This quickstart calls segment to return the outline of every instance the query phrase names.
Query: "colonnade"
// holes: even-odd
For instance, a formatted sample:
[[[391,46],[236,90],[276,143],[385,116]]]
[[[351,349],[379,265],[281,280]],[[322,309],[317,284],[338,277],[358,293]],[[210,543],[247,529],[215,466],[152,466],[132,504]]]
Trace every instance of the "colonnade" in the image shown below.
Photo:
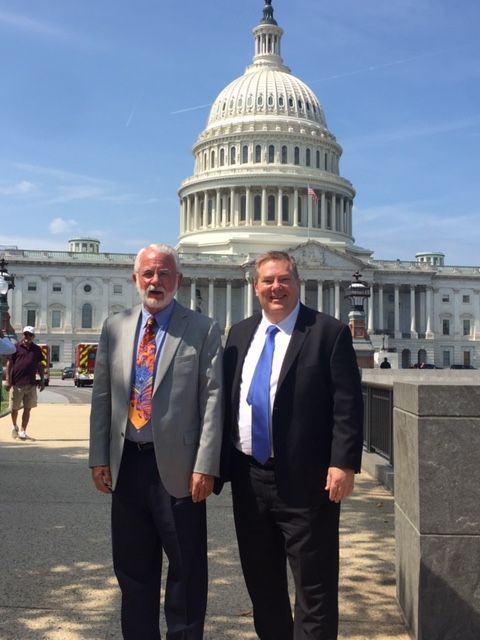
[[[183,197],[181,203],[181,235],[202,230],[256,226],[279,226],[308,227],[329,230],[351,236],[352,230],[352,201],[350,197],[326,191],[315,191],[315,197],[309,196],[306,188],[258,187],[233,187],[229,189],[216,189],[202,191]]]

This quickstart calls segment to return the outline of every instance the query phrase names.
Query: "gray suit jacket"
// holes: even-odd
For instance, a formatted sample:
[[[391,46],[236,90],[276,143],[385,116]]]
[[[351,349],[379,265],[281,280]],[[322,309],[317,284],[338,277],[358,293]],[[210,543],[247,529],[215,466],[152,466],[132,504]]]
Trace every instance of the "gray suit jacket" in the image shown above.
[[[189,495],[189,482],[192,472],[218,476],[222,441],[222,352],[220,332],[217,323],[209,318],[175,303],[156,373],[152,399],[152,423],[156,458],[160,476],[168,492],[178,498]],[[127,425],[137,324],[141,313],[141,304],[133,309],[108,317],[104,324],[97,353],[90,422],[90,467],[109,465],[112,473],[112,489],[116,484],[121,461]]]

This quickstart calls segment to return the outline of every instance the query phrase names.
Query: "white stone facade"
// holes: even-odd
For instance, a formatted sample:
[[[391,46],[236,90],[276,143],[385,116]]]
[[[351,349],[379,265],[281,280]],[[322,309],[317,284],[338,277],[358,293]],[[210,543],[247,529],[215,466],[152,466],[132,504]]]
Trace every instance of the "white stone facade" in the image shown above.
[[[321,105],[314,93],[284,65],[281,56],[282,29],[276,23],[271,5],[266,3],[260,24],[254,29],[254,57],[244,74],[221,91],[211,109],[206,127],[193,147],[194,173],[180,185],[180,233],[178,247],[185,277],[177,298],[185,305],[217,319],[224,331],[257,308],[252,286],[255,257],[267,250],[284,249],[296,255],[302,280],[301,296],[304,303],[348,322],[349,306],[343,295],[357,269],[372,287],[367,312],[368,330],[376,350],[389,349],[398,353],[392,360],[404,368],[421,361],[445,368],[452,364],[480,366],[480,267],[448,267],[442,253],[418,252],[415,261],[375,261],[371,251],[354,245],[352,208],[355,191],[350,182],[339,174],[342,149],[328,129]],[[59,367],[70,364],[76,343],[97,340],[105,316],[131,306],[138,298],[130,280],[135,255],[100,253],[98,242],[90,238],[71,239],[69,252],[2,250],[10,272],[15,274],[16,288],[9,295],[12,324],[18,333],[25,324],[36,324],[38,341],[50,344]]]

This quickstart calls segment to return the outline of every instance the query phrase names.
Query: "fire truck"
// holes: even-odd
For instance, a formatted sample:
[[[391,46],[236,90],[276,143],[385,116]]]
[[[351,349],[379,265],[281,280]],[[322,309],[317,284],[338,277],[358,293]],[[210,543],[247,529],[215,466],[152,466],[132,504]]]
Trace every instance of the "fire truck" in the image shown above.
[[[98,343],[78,343],[75,348],[75,363],[74,384],[78,387],[93,385],[95,364]]]
[[[42,352],[42,358],[41,362],[44,370],[44,381],[45,387],[49,385],[50,360],[50,349],[47,344],[37,343]],[[36,377],[37,382],[41,381],[37,372]]]

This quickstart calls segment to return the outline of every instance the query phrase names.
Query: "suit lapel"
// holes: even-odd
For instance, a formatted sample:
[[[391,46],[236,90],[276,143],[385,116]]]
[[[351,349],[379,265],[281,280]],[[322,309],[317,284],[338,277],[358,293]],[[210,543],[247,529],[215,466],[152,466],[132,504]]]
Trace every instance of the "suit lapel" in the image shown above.
[[[137,327],[141,314],[141,304],[137,307],[133,308],[131,313],[122,324],[122,333],[121,337],[122,353],[122,361],[123,381],[126,397],[130,398],[133,370],[134,364],[136,359],[135,348],[137,332]]]
[[[310,330],[310,327],[307,321],[309,314],[307,309],[304,305],[300,304],[299,312],[288,348],[283,361],[277,385],[277,392],[300,351],[307,336]]]
[[[168,369],[180,344],[188,323],[188,314],[182,306],[175,302],[175,307],[172,314],[163,346],[162,352],[157,365],[153,393],[154,395],[158,388]]]

